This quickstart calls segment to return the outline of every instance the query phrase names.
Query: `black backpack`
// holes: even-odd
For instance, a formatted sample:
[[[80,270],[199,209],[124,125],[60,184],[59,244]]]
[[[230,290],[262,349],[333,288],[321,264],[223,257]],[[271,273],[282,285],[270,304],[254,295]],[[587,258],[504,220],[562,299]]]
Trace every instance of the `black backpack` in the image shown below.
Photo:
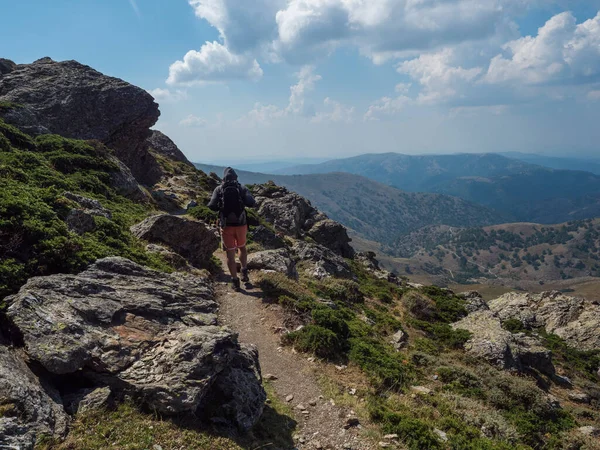
[[[221,203],[220,207],[222,226],[246,225],[246,220],[245,207],[243,199],[241,185],[236,181],[230,181],[222,185],[221,192]]]

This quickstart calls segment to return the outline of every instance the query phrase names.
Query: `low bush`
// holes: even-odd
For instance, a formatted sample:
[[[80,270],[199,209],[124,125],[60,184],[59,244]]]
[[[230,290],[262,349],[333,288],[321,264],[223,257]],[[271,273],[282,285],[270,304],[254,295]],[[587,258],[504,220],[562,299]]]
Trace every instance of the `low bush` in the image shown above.
[[[304,352],[313,353],[319,357],[328,358],[335,358],[340,356],[343,352],[343,348],[339,338],[334,332],[321,326],[311,324],[304,327],[301,330],[286,334],[283,338],[283,342],[289,345],[293,345],[298,350]]]

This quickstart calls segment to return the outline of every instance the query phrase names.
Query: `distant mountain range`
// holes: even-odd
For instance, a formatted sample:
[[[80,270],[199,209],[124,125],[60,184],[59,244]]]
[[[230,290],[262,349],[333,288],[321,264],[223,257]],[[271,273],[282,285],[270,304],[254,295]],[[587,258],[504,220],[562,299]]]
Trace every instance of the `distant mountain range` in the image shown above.
[[[506,152],[500,154],[507,157],[520,160],[529,163],[543,166],[555,169],[574,170],[591,172],[600,176],[600,159],[582,158],[556,157],[535,154],[515,152]]]
[[[430,225],[445,225],[457,227],[469,226],[473,227],[505,222],[506,218],[484,207],[450,196],[433,193],[410,193],[354,174],[338,173],[290,176],[262,174],[243,171],[238,171],[241,182],[245,184],[263,183],[271,180],[307,198],[317,207],[328,214],[331,218],[342,223],[364,237],[381,243],[392,251],[396,241],[406,234]],[[221,176],[224,167],[196,164],[197,168],[207,173],[214,172]]]
[[[414,192],[429,192],[455,196],[467,201],[476,203],[494,210],[501,216],[515,222],[559,223],[577,219],[600,217],[600,176],[590,172],[556,169],[496,154],[420,155],[416,156],[391,153],[381,154],[368,154],[350,158],[334,160],[319,164],[298,166],[280,170],[287,174],[322,174],[332,172],[342,172],[360,175],[403,190]],[[553,160],[552,158],[538,157],[539,162]]]

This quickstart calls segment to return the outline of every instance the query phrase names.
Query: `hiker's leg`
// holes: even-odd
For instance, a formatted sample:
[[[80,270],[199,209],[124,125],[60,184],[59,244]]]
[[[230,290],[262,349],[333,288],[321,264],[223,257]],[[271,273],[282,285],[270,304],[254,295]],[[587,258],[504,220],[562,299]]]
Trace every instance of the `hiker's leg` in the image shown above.
[[[247,232],[248,226],[243,226],[238,228],[236,231],[236,237],[237,245],[240,251],[240,256],[239,256],[242,269],[247,269],[247,251],[246,247],[247,239]]]
[[[237,278],[237,267],[235,255],[237,250],[233,249],[231,250],[227,250],[227,262],[228,268],[232,278]]]
[[[246,246],[244,246],[239,248],[240,252],[240,256],[239,257],[242,269],[246,269],[247,267],[247,258],[248,254],[247,251]]]

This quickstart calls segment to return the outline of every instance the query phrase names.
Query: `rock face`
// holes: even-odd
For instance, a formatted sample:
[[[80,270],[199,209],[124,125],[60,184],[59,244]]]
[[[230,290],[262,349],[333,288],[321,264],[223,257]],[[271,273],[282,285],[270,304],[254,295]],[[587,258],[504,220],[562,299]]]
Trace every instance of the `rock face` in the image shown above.
[[[70,138],[99,140],[115,150],[117,157],[129,167],[137,180],[148,185],[156,183],[162,175],[159,165],[148,151],[147,139],[150,134],[150,127],[156,123],[160,114],[158,107],[151,95],[144,90],[118,79],[106,76],[76,61],[55,62],[49,58],[43,58],[31,64],[13,66],[4,63],[0,80],[0,101],[15,103],[24,107],[12,109],[3,114],[3,119],[30,134],[54,133]]]
[[[298,241],[292,248],[292,252],[294,256],[310,275],[320,279],[329,277],[352,278],[353,274],[350,268],[344,259],[327,248],[320,245]]]
[[[295,193],[289,191],[285,188],[271,183],[254,187],[253,193],[259,207],[259,214],[275,227],[279,231],[289,236],[299,238],[310,236],[313,240],[334,252],[338,255],[349,259],[354,256],[354,251],[349,244],[351,240],[348,236],[346,229],[338,223],[328,219],[325,215],[314,208],[308,200]]]
[[[70,200],[78,204],[79,208],[72,209],[65,220],[69,229],[79,234],[83,234],[95,230],[96,228],[94,217],[103,217],[109,219],[113,218],[111,212],[104,208],[97,200],[91,199],[69,192],[65,192],[63,195]]]
[[[455,329],[463,329],[468,331],[473,335],[465,345],[465,349],[474,357],[481,358],[503,369],[516,369],[521,371],[530,368],[538,370],[543,373],[552,376],[556,373],[553,365],[551,352],[542,345],[538,338],[520,333],[514,334],[502,327],[502,322],[499,316],[492,311],[486,310],[481,310],[471,313],[466,317],[452,325]]]
[[[219,241],[214,231],[207,228],[204,223],[177,216],[165,214],[151,217],[136,225],[131,228],[132,233],[137,237],[152,243],[163,244],[185,258],[194,266],[204,268],[208,266],[211,256],[218,249]]]
[[[571,346],[583,350],[595,350],[600,349],[600,307],[597,303],[579,298],[566,296],[559,292],[554,291],[539,294],[519,293],[508,293],[490,302],[488,307],[496,313],[501,320],[516,319],[522,322],[525,328],[531,329],[543,327],[547,332],[555,334],[566,341]]]
[[[285,247],[285,243],[283,239],[279,237],[272,231],[266,227],[261,225],[250,231],[252,239],[262,245],[265,249],[269,250],[273,250],[278,249]]]
[[[186,157],[172,140],[161,132],[157,130],[151,130],[151,134],[147,140],[148,145],[150,149],[169,159],[187,164],[191,167],[195,167]]]
[[[30,279],[17,295],[8,298],[8,316],[21,335],[28,356],[52,374],[61,375],[75,372],[101,386],[109,386],[115,394],[130,396],[163,414],[199,413],[215,404],[223,405],[221,420],[246,430],[259,419],[265,399],[256,353],[240,348],[236,335],[227,329],[216,326],[217,307],[212,289],[206,279],[182,275],[167,275],[147,269],[123,258],[105,258],[78,275],[58,275]],[[225,399],[218,388],[234,379],[238,383],[235,392]],[[209,406],[204,402],[208,398],[212,399]]]
[[[296,264],[291,258],[287,250],[283,249],[279,249],[277,250],[269,250],[260,252],[252,253],[248,256],[248,268],[251,270],[270,270],[282,273],[291,278],[297,278],[298,274],[296,270]]]
[[[41,433],[59,437],[65,434],[69,420],[63,409],[58,393],[47,387],[43,387],[40,382],[25,363],[6,347],[0,345],[0,448],[8,448],[28,450],[33,450],[36,439]]]
[[[352,258],[354,255],[354,250],[350,245],[351,240],[348,235],[346,228],[337,222],[328,219],[317,222],[313,225],[308,232],[308,235],[318,243],[331,250],[337,254],[345,258]]]

